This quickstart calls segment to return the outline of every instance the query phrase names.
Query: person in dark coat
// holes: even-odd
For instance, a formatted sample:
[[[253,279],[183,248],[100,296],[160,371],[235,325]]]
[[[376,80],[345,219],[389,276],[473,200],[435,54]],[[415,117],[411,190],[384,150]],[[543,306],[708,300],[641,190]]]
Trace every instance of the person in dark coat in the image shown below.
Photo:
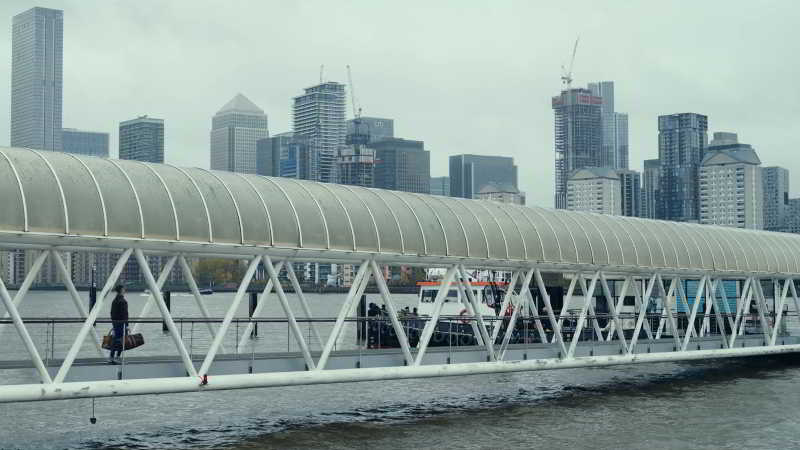
[[[117,294],[112,303],[111,308],[111,318],[113,326],[113,337],[109,363],[112,364],[117,364],[117,359],[114,357],[120,357],[124,348],[123,341],[128,325],[129,314],[128,313],[128,304],[124,296],[125,290],[124,286],[118,285],[114,289]]]

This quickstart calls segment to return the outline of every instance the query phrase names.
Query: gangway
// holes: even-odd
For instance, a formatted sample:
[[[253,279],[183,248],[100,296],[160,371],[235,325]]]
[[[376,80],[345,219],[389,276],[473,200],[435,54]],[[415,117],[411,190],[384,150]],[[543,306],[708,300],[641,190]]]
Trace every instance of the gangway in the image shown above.
[[[0,148],[0,248],[23,251],[25,277],[13,295],[0,278],[0,295],[5,313],[0,324],[0,371],[33,371],[37,379],[13,377],[13,384],[0,384],[0,402],[48,400],[466,375],[794,353],[800,351],[800,340],[787,331],[786,322],[797,321],[798,302],[795,281],[800,273],[800,236],[778,233],[562,211],[498,203],[108,159],[26,149]],[[156,354],[138,356],[131,351],[124,366],[100,365],[100,338],[94,324],[107,320],[108,297],[127,265],[138,265],[150,293],[143,310],[131,316],[145,318],[154,306],[168,331]],[[22,315],[28,291],[46,263],[61,275],[65,300],[73,303],[77,316],[65,348],[48,347],[32,333],[38,319]],[[380,267],[388,265],[435,267],[445,269],[430,317],[420,318],[421,333],[412,345]],[[335,317],[314,316],[294,270],[297,263],[336,263],[352,267],[354,275],[347,295],[329,296],[338,311]],[[385,320],[397,336],[397,349],[342,348],[344,331],[362,319],[354,315],[367,283],[375,283],[388,313]],[[247,267],[222,317],[212,317],[192,273],[192,262],[203,257],[241,260]],[[85,306],[63,256],[73,251],[113,254],[113,266],[91,310]],[[196,343],[182,334],[183,319],[172,316],[161,291],[173,268],[179,269],[197,307],[196,322],[207,338]],[[507,271],[509,282],[500,310],[511,314],[493,320],[479,313],[479,299],[460,282],[476,271]],[[249,351],[253,325],[262,319],[265,304],[280,305],[289,350]],[[440,323],[459,319],[471,329],[478,345],[454,348],[431,346]],[[251,319],[236,314],[255,278],[263,272],[264,284]],[[465,300],[466,313],[457,318],[440,315],[452,282]],[[544,283],[554,275],[565,283],[566,295],[557,303]],[[532,329],[533,342],[515,343],[513,335],[521,324]],[[24,362],[11,350],[12,328],[19,336]],[[161,272],[154,274],[148,262],[161,257]],[[735,298],[721,286],[735,282]],[[606,299],[605,311],[597,311],[599,296]],[[286,294],[282,282],[291,285],[295,294]],[[565,311],[574,300],[579,304],[575,311]]]

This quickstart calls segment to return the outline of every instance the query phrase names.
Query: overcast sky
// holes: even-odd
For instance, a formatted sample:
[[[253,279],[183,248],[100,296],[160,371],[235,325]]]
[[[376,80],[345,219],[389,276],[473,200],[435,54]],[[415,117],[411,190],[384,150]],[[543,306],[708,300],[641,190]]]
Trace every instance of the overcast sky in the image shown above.
[[[574,85],[583,86],[590,81],[613,80],[616,84],[616,110],[629,113],[631,168],[640,170],[644,159],[657,157],[657,115],[691,111],[708,115],[710,131],[737,131],[741,142],[753,144],[765,165],[781,165],[792,170],[792,194],[800,194],[800,57],[800,1],[570,1],[304,1],[27,1],[5,0],[0,4],[0,24],[3,28],[0,59],[7,62],[0,73],[0,145],[9,145],[11,17],[35,5],[64,9],[64,126],[111,133],[111,154],[116,157],[118,122],[144,114],[165,119],[165,151],[168,164],[209,167],[209,134],[211,115],[240,91],[268,113],[270,134],[291,130],[291,98],[318,81],[320,64],[325,66],[324,80],[347,82],[345,65],[351,64],[357,97],[365,115],[394,118],[397,137],[423,140],[431,155],[431,176],[447,175],[447,156],[462,153],[513,156],[519,168],[519,187],[527,192],[529,204],[552,206],[553,178],[553,116],[549,99],[560,91],[560,65],[567,62],[576,36],[581,36],[574,68]]]

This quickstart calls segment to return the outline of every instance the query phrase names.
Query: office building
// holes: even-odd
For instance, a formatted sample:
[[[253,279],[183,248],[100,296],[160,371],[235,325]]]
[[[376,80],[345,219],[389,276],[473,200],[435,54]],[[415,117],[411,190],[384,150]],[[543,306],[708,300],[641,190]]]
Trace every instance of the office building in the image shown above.
[[[800,234],[800,198],[795,198],[791,199],[788,199],[780,230],[782,232]]]
[[[59,10],[36,7],[12,17],[12,36],[10,138],[10,146],[57,151],[61,151],[62,122],[63,58],[63,11]]]
[[[304,94],[294,98],[293,113],[293,129],[295,136],[308,138],[308,144],[318,160],[318,176],[316,181],[327,182],[333,182],[337,181],[335,160],[339,150],[345,143],[347,128],[345,120],[346,108],[345,85],[334,82],[325,82],[320,84],[306,88]]]
[[[210,166],[212,170],[219,170],[243,173],[257,173],[257,141],[268,137],[268,120],[264,111],[239,92],[212,117],[212,127],[210,133]]]
[[[656,219],[660,218],[659,214],[660,202],[660,159],[650,159],[644,161],[643,181],[642,190],[642,212],[641,217],[652,219]]]
[[[435,195],[446,196],[450,196],[450,178],[447,176],[443,176],[441,177],[431,177],[430,186],[430,194]]]
[[[749,145],[739,143],[736,133],[717,132],[705,152],[699,173],[699,191],[700,223],[751,229],[763,229],[763,189],[760,166],[761,162],[753,148]]]
[[[261,139],[257,142],[257,173],[266,176],[276,176],[318,181],[318,160],[315,153],[311,149],[307,138],[300,136],[296,136],[291,132],[284,132],[269,138]]]
[[[68,153],[108,158],[109,154],[109,134],[107,133],[79,130],[70,128],[66,128],[62,130],[62,150]]]
[[[588,84],[588,88],[594,96],[602,98],[602,102],[600,106],[602,127],[602,156],[603,162],[602,167],[617,169],[628,169],[629,160],[628,153],[628,118],[627,114],[615,112],[614,81],[603,81]]]
[[[659,182],[660,200],[659,218],[667,220],[693,222],[699,222],[699,194],[698,183],[699,169],[708,140],[707,135],[707,117],[701,114],[689,113],[663,115],[658,117],[660,174]]]
[[[430,152],[424,149],[424,142],[420,141],[397,138],[389,138],[369,144],[369,147],[375,150],[375,157],[379,161],[375,166],[375,187],[380,188],[400,191],[426,193],[430,193]]]
[[[337,159],[338,184],[368,187],[374,187],[375,169],[375,150],[359,144],[350,144],[340,149]]]
[[[489,183],[506,184],[518,189],[517,174],[517,168],[512,157],[474,155],[455,155],[449,157],[450,195],[454,197],[471,198],[477,198],[477,193]]]
[[[394,138],[394,120],[390,119],[373,117],[358,117],[358,118],[347,120],[347,134],[348,138],[355,135],[362,136],[366,136],[366,142],[369,143],[388,138]]]
[[[621,198],[621,215],[633,217],[642,217],[642,208],[641,175],[639,171],[621,169],[616,171],[620,180]]]
[[[559,209],[566,209],[567,181],[572,173],[579,169],[590,167],[603,167],[607,159],[603,154],[601,106],[603,102],[603,98],[593,95],[589,89],[576,88],[562,91],[560,95],[552,98],[552,106],[555,116],[555,178],[554,201],[555,207]]]
[[[574,171],[567,183],[566,209],[573,211],[581,211],[606,214],[620,215],[622,210],[620,179],[618,175],[614,170],[606,168],[590,167]]]
[[[121,122],[119,126],[119,158],[122,159],[158,163],[164,163],[164,123],[163,119],[152,118],[145,115],[133,119]]]
[[[782,229],[783,218],[786,214],[789,201],[789,171],[782,167],[773,166],[762,168],[763,194],[764,229],[771,231],[778,231]]]
[[[513,186],[507,183],[500,183],[490,182],[482,187],[475,197],[476,199],[492,201],[503,203],[509,203],[521,205],[525,205],[525,194]]]

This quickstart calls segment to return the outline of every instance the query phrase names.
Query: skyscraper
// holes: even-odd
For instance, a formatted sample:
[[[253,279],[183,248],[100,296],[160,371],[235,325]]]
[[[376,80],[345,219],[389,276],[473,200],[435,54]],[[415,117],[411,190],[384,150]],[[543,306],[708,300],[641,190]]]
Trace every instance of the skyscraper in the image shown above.
[[[431,183],[430,194],[435,195],[450,196],[450,178],[447,176],[440,177],[431,177]]]
[[[264,111],[239,92],[218,111],[212,119],[212,128],[210,132],[210,169],[246,173],[257,173],[257,140],[268,137],[268,120]]]
[[[751,229],[763,229],[763,189],[760,166],[761,162],[754,149],[749,145],[739,143],[736,133],[717,132],[705,151],[699,174],[699,205],[700,223]]]
[[[318,159],[318,177],[316,181],[333,182],[337,181],[335,160],[339,150],[345,143],[347,129],[345,119],[346,104],[345,85],[334,82],[326,82],[306,88],[304,94],[294,98],[293,113],[294,135],[308,138],[309,145]]]
[[[347,120],[347,135],[363,135],[368,136],[367,142],[373,142],[388,138],[394,138],[394,121],[390,119],[371,117],[359,117],[359,118]]]
[[[104,157],[109,157],[109,134],[100,132],[86,131],[68,128],[62,129],[62,149],[64,152],[91,156]]]
[[[57,151],[61,151],[62,122],[63,52],[63,11],[59,10],[35,7],[13,17],[12,32],[12,72],[10,145],[14,146]]]
[[[379,188],[418,193],[430,193],[430,152],[425,150],[423,141],[409,140],[398,138],[388,138],[369,144],[369,147],[376,151],[376,159],[380,162],[375,167],[375,187]]]
[[[473,155],[454,155],[449,157],[450,197],[476,198],[481,189],[489,183],[504,185],[510,185],[518,190],[517,168],[512,157]]]
[[[121,122],[119,126],[119,159],[134,160],[157,163],[164,163],[164,123],[163,119],[152,118],[145,115],[137,118]]]
[[[603,154],[601,105],[604,99],[595,95],[588,89],[575,88],[562,91],[560,95],[552,98],[552,106],[555,116],[555,176],[554,203],[556,208],[562,209],[566,208],[567,181],[569,177],[575,170],[587,167],[603,167],[607,159]]]
[[[708,140],[707,133],[707,116],[694,113],[681,113],[658,117],[660,174],[660,209],[659,218],[667,220],[693,222],[699,221],[699,198],[698,181],[699,169]]]
[[[616,171],[620,178],[621,200],[621,210],[620,214],[624,216],[637,217],[641,217],[642,213],[641,173],[637,171],[624,169],[621,169]]]
[[[628,169],[628,114],[619,113],[615,111],[614,81],[603,81],[588,84],[588,88],[594,96],[602,98],[602,104],[600,105],[602,126],[602,153],[603,167],[618,169]]]
[[[337,165],[338,183],[341,184],[368,187],[374,187],[376,154],[375,150],[362,144],[350,144],[340,149],[337,159]]]
[[[661,218],[659,214],[660,202],[660,159],[650,159],[644,161],[643,183],[642,192],[642,217],[646,218],[655,219]]]
[[[781,167],[773,166],[762,168],[763,194],[764,229],[772,231],[778,231],[782,229],[783,218],[786,214],[789,202],[789,171]]]

